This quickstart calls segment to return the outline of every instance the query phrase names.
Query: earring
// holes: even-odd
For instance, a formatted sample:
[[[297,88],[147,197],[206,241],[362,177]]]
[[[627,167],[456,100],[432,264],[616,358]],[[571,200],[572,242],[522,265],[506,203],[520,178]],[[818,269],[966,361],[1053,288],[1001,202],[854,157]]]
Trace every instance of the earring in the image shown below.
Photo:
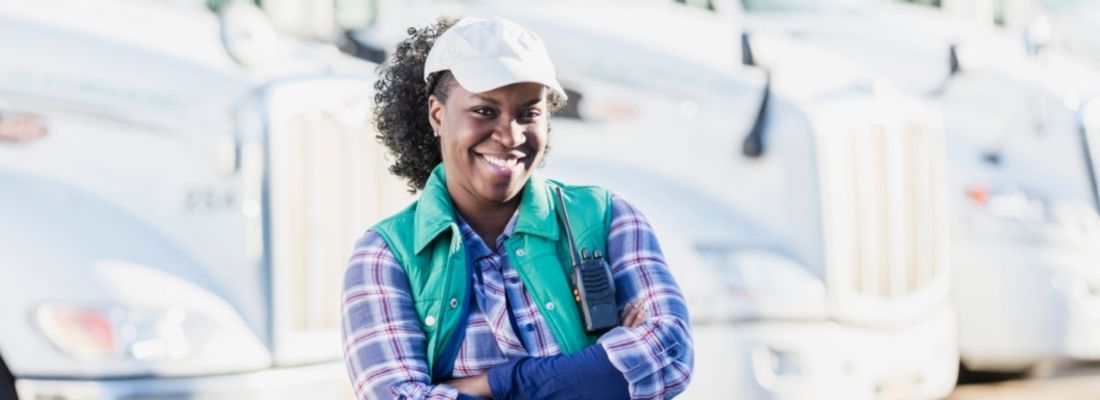
[[[439,136],[439,134],[437,130],[433,130],[433,136],[438,138]]]

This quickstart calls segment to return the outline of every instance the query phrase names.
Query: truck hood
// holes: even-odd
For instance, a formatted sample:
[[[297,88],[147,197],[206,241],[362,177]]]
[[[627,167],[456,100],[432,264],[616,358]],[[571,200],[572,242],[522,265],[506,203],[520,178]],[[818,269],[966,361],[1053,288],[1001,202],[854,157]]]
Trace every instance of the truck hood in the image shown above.
[[[62,376],[85,377],[152,375],[179,375],[253,369],[269,365],[267,352],[231,305],[219,293],[221,284],[195,266],[195,261],[142,221],[123,210],[74,188],[42,178],[24,176],[0,169],[0,186],[5,194],[0,197],[0,241],[0,292],[5,293],[0,310],[0,351],[15,376]],[[62,351],[48,339],[35,319],[35,311],[43,304],[57,304],[155,312],[178,308],[211,324],[211,329],[237,345],[239,350],[222,359],[184,359],[171,362],[146,362],[127,357],[97,360],[78,360]],[[213,350],[226,341],[219,339],[208,343]]]
[[[1041,62],[1027,55],[1025,44],[1021,36],[967,22],[918,6],[880,4],[874,7],[845,12],[759,12],[746,14],[746,29],[755,35],[776,36],[811,47],[821,47],[836,56],[850,60],[866,67],[869,78],[884,79],[912,93],[929,94],[942,89],[950,74],[950,47],[956,46],[964,72],[990,74],[1008,84],[1046,92],[1060,97],[1068,92],[1095,94],[1100,85],[1100,74],[1075,57],[1056,52],[1045,52]]]
[[[881,6],[867,9],[829,12],[762,12],[746,13],[746,30],[757,36],[777,35],[809,47],[817,47],[825,49],[834,56],[852,61],[866,67],[872,79],[885,79],[908,90],[920,93],[930,92],[947,78],[950,70],[949,47],[974,35],[976,31],[963,24],[926,15],[920,15],[922,10],[907,10],[903,12],[891,6]]]

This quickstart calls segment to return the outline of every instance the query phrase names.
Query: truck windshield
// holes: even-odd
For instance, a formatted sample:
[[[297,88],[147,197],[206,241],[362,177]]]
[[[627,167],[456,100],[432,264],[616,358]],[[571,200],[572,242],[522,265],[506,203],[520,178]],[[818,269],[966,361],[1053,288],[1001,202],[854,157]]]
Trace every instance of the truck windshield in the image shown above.
[[[1066,13],[1079,11],[1090,8],[1095,9],[1100,9],[1099,4],[1093,0],[1042,0],[1042,5],[1047,11],[1055,13]]]
[[[750,12],[757,11],[807,11],[840,10],[857,9],[864,8],[871,5],[875,0],[741,0],[745,10]]]

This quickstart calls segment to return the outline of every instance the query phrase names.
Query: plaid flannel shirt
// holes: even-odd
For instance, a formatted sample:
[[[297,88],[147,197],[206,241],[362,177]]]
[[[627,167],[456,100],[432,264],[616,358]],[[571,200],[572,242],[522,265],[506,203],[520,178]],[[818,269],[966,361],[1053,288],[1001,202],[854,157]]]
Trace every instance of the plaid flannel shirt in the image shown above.
[[[453,387],[432,383],[426,365],[426,340],[413,304],[406,275],[380,236],[369,231],[357,244],[346,271],[343,298],[343,342],[348,372],[358,399],[455,399],[459,393]],[[608,256],[616,286],[619,311],[627,304],[642,298],[647,309],[644,324],[634,328],[616,327],[599,338],[611,362],[626,378],[632,399],[669,398],[683,391],[689,381],[693,363],[693,356],[687,310],[681,293],[666,265],[655,235],[645,218],[629,202],[613,195],[611,228],[608,239]],[[455,378],[480,374],[509,359],[529,356],[540,357],[560,354],[560,349],[514,268],[510,264],[501,245],[512,233],[515,215],[496,242],[498,251],[491,250],[463,220],[458,219],[468,254],[475,263],[474,287],[475,299],[453,371]]]

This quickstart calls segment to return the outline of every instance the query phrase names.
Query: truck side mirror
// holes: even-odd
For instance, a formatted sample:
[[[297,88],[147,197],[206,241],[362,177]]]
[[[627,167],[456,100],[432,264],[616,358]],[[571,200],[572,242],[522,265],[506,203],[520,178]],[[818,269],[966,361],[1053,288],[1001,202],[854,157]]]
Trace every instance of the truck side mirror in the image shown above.
[[[219,11],[222,42],[228,54],[240,64],[246,67],[253,67],[265,64],[277,53],[277,34],[271,22],[263,12],[253,5],[241,2],[233,2]]]
[[[379,64],[383,64],[388,56],[387,51],[366,40],[362,40],[358,31],[348,30],[344,34],[342,40],[337,45],[341,51],[352,56]]]
[[[565,86],[564,90],[569,100],[564,107],[557,111],[553,116],[557,117],[580,120],[583,119],[580,111],[581,107],[580,105],[584,98],[584,95],[580,92]]]
[[[1035,57],[1051,44],[1053,33],[1051,23],[1046,17],[1040,17],[1032,22],[1025,28],[1024,33],[1025,48],[1030,56]]]

